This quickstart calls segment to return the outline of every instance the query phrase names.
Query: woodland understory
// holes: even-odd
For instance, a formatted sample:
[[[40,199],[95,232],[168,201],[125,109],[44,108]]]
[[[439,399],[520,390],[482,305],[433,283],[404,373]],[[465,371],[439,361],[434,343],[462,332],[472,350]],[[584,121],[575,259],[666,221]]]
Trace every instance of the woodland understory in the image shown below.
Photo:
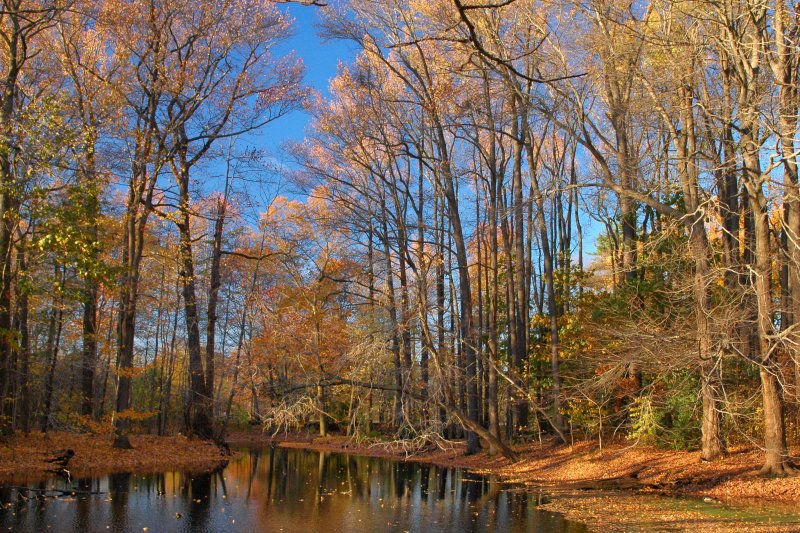
[[[116,448],[130,447],[131,434],[183,435],[222,442],[230,429],[335,431],[358,440],[382,439],[409,449],[431,449],[463,438],[467,455],[482,449],[514,461],[523,443],[626,440],[676,450],[699,450],[703,461],[725,461],[729,449],[745,446],[762,451],[764,475],[795,475],[789,445],[800,442],[800,208],[798,117],[800,106],[800,10],[786,0],[427,0],[349,0],[292,7],[319,10],[321,35],[352,49],[325,92],[308,86],[302,61],[284,47],[295,26],[283,2],[275,0],[3,0],[0,12],[0,435],[61,431],[112,437]],[[284,143],[279,158],[262,147],[291,112],[311,117],[305,140]]]

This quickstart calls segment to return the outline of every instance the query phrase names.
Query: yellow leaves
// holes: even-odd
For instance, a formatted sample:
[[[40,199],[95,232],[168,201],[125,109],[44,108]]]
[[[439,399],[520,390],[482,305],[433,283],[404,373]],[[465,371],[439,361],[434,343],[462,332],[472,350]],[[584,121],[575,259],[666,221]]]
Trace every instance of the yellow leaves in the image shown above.
[[[112,437],[114,430],[114,425],[110,414],[104,417],[100,420],[95,420],[92,416],[88,416],[73,412],[69,412],[65,414],[70,427],[79,429],[96,436]]]
[[[644,18],[642,26],[642,32],[649,34],[653,34],[661,30],[665,20],[658,8],[648,10]]]
[[[165,212],[157,211],[156,210],[155,215],[162,220],[177,224],[180,222],[181,214],[179,211],[175,210],[176,211],[169,211]]]
[[[409,10],[416,13],[418,17],[428,21],[429,24],[440,24],[453,26],[458,20],[458,13],[451,1],[437,0],[409,0]]]

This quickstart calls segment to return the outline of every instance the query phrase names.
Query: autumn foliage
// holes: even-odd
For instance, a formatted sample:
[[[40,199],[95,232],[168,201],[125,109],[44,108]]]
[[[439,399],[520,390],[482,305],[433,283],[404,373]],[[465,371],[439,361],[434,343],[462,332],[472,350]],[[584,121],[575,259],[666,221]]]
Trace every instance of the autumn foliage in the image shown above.
[[[462,438],[469,454],[484,448],[515,460],[514,444],[531,440],[622,439],[665,447],[699,450],[704,461],[724,459],[730,446],[761,442],[765,474],[795,474],[789,447],[798,435],[800,276],[800,216],[797,139],[799,50],[796,6],[783,1],[651,2],[515,0],[485,4],[470,0],[354,0],[318,9],[322,37],[347,41],[354,52],[322,92],[304,85],[304,63],[284,46],[294,24],[283,3],[270,0],[203,1],[5,0],[0,15],[0,429],[4,436],[54,430],[112,435],[115,447],[126,448],[137,433],[186,435],[220,441],[231,427],[346,434],[356,440],[381,438],[405,449],[428,448]],[[310,119],[305,140],[285,145],[280,166],[259,137],[288,113],[305,113]]]

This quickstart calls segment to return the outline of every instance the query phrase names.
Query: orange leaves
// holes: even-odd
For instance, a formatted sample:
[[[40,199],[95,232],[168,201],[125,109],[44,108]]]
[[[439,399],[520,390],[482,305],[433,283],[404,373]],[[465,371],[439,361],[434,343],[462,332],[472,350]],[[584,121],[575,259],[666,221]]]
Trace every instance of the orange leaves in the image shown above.
[[[151,418],[157,415],[157,413],[152,411],[140,411],[133,409],[128,409],[126,410],[115,413],[115,416],[120,419],[126,420],[132,422],[140,422]]]
[[[294,368],[298,372],[315,371],[333,362],[346,353],[351,343],[348,321],[351,312],[342,296],[345,284],[356,268],[355,263],[347,256],[342,232],[333,228],[329,202],[323,199],[328,194],[325,189],[316,189],[305,202],[278,197],[261,217],[260,227],[264,234],[264,242],[275,254],[264,264],[269,282],[259,288],[255,300],[258,306],[258,335],[253,339],[252,354],[257,362]]]
[[[132,451],[112,448],[112,439],[106,437],[104,432],[90,435],[60,432],[50,432],[46,438],[40,433],[15,437],[0,450],[0,474],[5,480],[49,477],[52,464],[45,461],[59,448],[71,448],[76,452],[68,466],[72,476],[96,475],[100,473],[126,471],[144,472],[201,468],[210,468],[225,459],[216,445],[209,441],[189,440],[184,437],[160,437],[149,435],[134,435],[130,437],[133,447]]]

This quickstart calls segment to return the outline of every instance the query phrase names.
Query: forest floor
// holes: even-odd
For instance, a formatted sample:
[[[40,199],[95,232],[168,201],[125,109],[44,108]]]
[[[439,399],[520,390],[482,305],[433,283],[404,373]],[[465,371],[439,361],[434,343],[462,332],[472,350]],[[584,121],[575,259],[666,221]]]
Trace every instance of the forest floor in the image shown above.
[[[481,453],[466,457],[462,443],[454,443],[452,447],[409,454],[396,445],[381,443],[358,443],[344,436],[316,437],[306,434],[285,435],[274,438],[256,433],[231,434],[228,440],[231,445],[251,445],[273,443],[277,446],[393,458],[450,467],[462,467],[478,473],[497,475],[503,482],[523,484],[531,491],[547,493],[552,499],[540,508],[560,513],[595,530],[614,531],[645,530],[756,531],[800,531],[800,515],[796,509],[800,498],[800,478],[763,478],[759,474],[763,454],[756,449],[742,447],[732,448],[725,460],[709,463],[701,462],[699,452],[676,451],[618,441],[599,449],[597,442],[580,442],[571,446],[531,443],[514,447],[522,458],[514,464],[504,458]]]
[[[44,434],[36,432],[25,436],[20,434],[0,442],[0,482],[17,482],[38,480],[52,474],[54,466],[49,460],[61,450],[71,449],[75,452],[67,467],[73,478],[100,475],[124,471],[140,473],[160,472],[168,470],[199,471],[212,469],[221,465],[232,457],[223,454],[218,446],[207,441],[193,440],[180,436],[131,435],[130,439],[133,449],[126,450],[112,448],[112,438],[108,436],[55,432]]]

